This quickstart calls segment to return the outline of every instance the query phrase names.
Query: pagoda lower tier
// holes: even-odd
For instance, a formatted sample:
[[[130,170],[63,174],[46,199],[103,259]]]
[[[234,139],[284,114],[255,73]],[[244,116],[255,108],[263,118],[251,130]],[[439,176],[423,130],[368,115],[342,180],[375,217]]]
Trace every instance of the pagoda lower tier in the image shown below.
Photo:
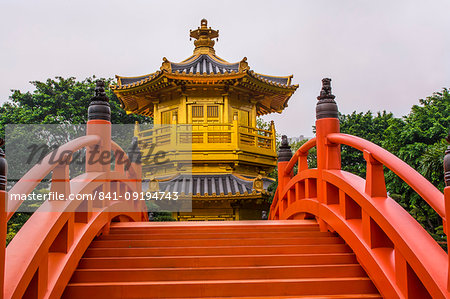
[[[185,201],[191,204],[192,210],[188,212],[172,212],[172,216],[175,220],[184,221],[198,221],[253,220],[264,219],[268,212],[270,205],[269,199],[271,194],[266,191],[268,186],[274,181],[266,178],[245,176],[236,174],[225,174],[189,175],[182,174],[169,178],[155,179],[143,182],[143,189],[150,191],[159,191],[171,194],[177,194],[179,201]]]

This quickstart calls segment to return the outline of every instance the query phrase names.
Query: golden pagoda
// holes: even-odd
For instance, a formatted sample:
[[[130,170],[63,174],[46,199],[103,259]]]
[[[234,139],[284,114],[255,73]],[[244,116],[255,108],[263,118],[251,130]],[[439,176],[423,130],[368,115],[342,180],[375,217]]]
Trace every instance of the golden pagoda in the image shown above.
[[[127,112],[153,117],[155,127],[147,130],[135,129],[140,147],[143,151],[156,143],[177,152],[178,156],[167,167],[157,167],[151,163],[143,163],[144,182],[148,181],[148,190],[158,189],[168,191],[176,191],[183,195],[192,197],[192,212],[177,212],[172,215],[178,220],[223,220],[260,219],[269,208],[267,187],[273,182],[267,177],[276,165],[276,136],[273,121],[268,129],[257,128],[257,116],[275,112],[281,113],[299,85],[291,85],[292,76],[277,77],[260,74],[251,70],[245,57],[238,63],[229,63],[215,54],[214,44],[219,35],[219,31],[207,26],[207,20],[203,19],[199,28],[190,31],[190,37],[195,39],[194,43],[195,47],[193,55],[177,64],[164,57],[160,70],[146,75],[135,77],[116,76],[118,84],[112,87]],[[189,143],[189,157],[180,158],[183,143]],[[167,125],[173,129],[167,130]]]

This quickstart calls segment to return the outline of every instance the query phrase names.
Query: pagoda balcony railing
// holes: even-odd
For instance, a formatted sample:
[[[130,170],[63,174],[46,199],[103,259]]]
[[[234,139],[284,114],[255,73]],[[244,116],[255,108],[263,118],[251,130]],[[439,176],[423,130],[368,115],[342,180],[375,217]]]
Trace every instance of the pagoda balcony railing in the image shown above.
[[[238,151],[240,150],[270,156],[276,157],[276,134],[273,126],[268,130],[258,128],[249,126],[240,125],[236,120],[231,123],[202,123],[186,124],[156,125],[154,128],[146,130],[137,130],[136,134],[142,149],[154,143],[157,147],[169,147],[174,149],[181,145],[187,145],[192,144],[192,151],[202,151],[229,150]]]

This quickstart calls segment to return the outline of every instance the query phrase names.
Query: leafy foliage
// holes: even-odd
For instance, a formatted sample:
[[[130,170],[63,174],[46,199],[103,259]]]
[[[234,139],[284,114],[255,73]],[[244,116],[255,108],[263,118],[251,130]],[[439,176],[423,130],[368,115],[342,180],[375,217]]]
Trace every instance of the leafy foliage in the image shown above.
[[[9,243],[14,237],[26,221],[30,218],[31,214],[32,213],[15,213],[12,217],[8,223],[7,233],[6,240],[6,244],[10,244]]]
[[[13,124],[60,124],[64,123],[75,124],[83,124],[87,122],[87,111],[90,101],[94,94],[95,84],[96,79],[95,76],[78,81],[73,77],[68,78],[58,77],[54,79],[47,79],[46,82],[35,81],[29,82],[35,87],[35,91],[22,93],[20,90],[13,90],[9,100],[0,107],[0,113],[1,117],[0,121],[1,133],[3,133],[3,125],[8,123]],[[113,92],[107,88],[106,93],[110,100],[111,110],[111,123],[132,124],[136,121],[142,123],[151,121],[151,119],[146,117],[133,114],[127,114],[124,110],[120,108],[120,102]],[[112,79],[104,79],[106,87],[112,83]]]
[[[386,138],[381,145],[418,171],[442,192],[444,185],[442,164],[445,148],[444,138],[448,133],[450,125],[450,95],[449,90],[445,88],[440,92],[436,92],[432,96],[419,100],[419,105],[414,105],[409,114],[401,119],[392,119],[386,133]],[[410,187],[390,171],[386,176],[387,189],[394,198],[413,215],[430,234],[442,244],[445,240],[442,227],[442,220],[432,208]]]
[[[394,118],[392,113],[388,113],[384,110],[382,113],[378,112],[375,117],[371,111],[364,113],[354,113],[347,115],[340,114],[340,122],[341,132],[343,133],[361,137],[374,143],[381,146],[386,137],[386,131],[389,126],[390,121]],[[342,169],[358,175],[365,178],[366,165],[361,152],[353,148],[343,145],[341,153],[342,161]]]

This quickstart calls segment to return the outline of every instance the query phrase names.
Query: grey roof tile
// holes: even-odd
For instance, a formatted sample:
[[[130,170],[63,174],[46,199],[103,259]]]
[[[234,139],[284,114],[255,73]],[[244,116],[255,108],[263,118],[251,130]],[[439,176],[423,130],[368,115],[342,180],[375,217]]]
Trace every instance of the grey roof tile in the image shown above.
[[[208,55],[203,54],[194,60],[187,63],[175,63],[171,62],[171,67],[173,74],[177,71],[181,73],[181,72],[185,71],[188,75],[189,73],[198,74],[208,74],[213,73],[215,74],[219,72],[223,74],[225,72],[231,73],[233,71],[238,72],[239,68],[239,63],[229,64],[221,63],[214,60]]]
[[[167,181],[160,181],[159,186],[161,191],[170,192],[174,192],[204,196],[210,196],[214,194],[218,195],[222,194],[227,195],[246,194],[244,193],[251,194],[253,191],[253,181],[251,177],[247,177],[248,179],[243,179],[231,174],[194,175],[185,175],[183,174],[171,179]],[[264,178],[263,180],[265,189],[272,182],[268,179]],[[143,181],[143,190],[148,190],[148,181]]]

